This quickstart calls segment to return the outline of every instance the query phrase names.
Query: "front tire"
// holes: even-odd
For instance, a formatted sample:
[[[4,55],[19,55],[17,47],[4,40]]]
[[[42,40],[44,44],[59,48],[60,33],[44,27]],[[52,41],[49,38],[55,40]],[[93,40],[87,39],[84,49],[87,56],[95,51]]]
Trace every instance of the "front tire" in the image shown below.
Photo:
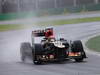
[[[83,58],[76,58],[75,61],[78,62],[82,62],[83,60]]]
[[[85,52],[83,48],[82,42],[79,40],[75,41],[74,41],[72,45],[72,52],[81,52],[81,54],[80,58],[75,58],[75,61],[77,62],[81,62],[85,59],[83,58],[86,58],[86,56]]]
[[[41,44],[35,44],[33,51],[32,49],[33,59],[33,63],[37,65],[42,64],[42,62],[39,58],[38,55],[41,55],[43,51],[43,48]]]
[[[33,62],[35,65],[39,65],[43,63],[41,62],[43,61],[39,60],[38,59],[35,55]]]

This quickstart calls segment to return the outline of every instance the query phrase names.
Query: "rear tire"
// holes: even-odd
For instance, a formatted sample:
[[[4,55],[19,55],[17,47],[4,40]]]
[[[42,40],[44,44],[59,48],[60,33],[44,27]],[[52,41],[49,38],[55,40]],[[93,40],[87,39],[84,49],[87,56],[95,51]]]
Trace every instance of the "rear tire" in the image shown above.
[[[82,42],[79,40],[75,41],[74,41],[72,45],[72,52],[81,52],[83,54],[79,57],[81,58],[75,58],[75,61],[78,62],[82,62],[85,57],[86,59],[86,55],[85,52],[83,48]]]
[[[29,51],[30,52],[31,51],[31,47],[30,43],[26,42],[25,42],[21,44],[20,51],[21,59],[24,63],[26,58],[26,57]]]

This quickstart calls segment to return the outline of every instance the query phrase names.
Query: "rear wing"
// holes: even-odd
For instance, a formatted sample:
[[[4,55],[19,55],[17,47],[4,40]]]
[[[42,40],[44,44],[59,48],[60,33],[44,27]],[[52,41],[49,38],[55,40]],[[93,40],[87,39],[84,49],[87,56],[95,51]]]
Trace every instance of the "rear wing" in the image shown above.
[[[45,31],[43,30],[34,30],[36,31],[32,31],[32,35],[34,35],[34,37],[41,37],[45,36]]]
[[[47,38],[51,36],[53,36],[53,28],[49,28],[42,30],[38,30],[32,31],[32,35],[34,35],[34,37],[47,37]]]

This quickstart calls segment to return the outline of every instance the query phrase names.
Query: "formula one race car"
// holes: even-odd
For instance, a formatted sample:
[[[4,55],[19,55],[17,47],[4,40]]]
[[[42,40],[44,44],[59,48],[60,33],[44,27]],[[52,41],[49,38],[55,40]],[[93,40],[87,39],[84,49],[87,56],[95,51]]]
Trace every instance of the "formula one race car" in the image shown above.
[[[85,52],[83,48],[82,42],[80,40],[72,41],[69,42],[65,39],[64,38],[56,39],[53,34],[53,28],[49,28],[42,30],[38,30],[32,31],[32,47],[30,43],[25,42],[21,44],[20,53],[21,51],[21,60],[24,61],[25,61],[25,58],[28,57],[32,58],[34,64],[40,64],[44,62],[51,61],[63,61],[67,59],[73,59],[77,62],[79,62],[83,61],[84,58],[86,58],[86,56]],[[34,43],[35,40],[33,39],[37,37],[43,37],[43,38],[40,43]]]

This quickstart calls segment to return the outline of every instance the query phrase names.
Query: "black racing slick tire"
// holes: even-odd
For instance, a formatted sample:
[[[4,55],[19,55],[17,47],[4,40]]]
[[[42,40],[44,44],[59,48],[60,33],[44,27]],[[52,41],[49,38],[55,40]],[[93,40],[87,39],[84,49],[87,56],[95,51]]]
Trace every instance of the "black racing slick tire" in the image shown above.
[[[21,44],[20,50],[21,60],[24,62],[28,54],[31,50],[31,46],[30,43],[26,42],[22,43]],[[30,53],[30,55],[31,55],[31,54]]]
[[[75,61],[78,62],[82,62],[83,60],[83,58],[76,58]]]
[[[34,48],[34,52],[33,57],[34,55],[33,62],[33,63],[37,65],[42,64],[42,62],[39,58],[38,55],[41,55],[43,51],[43,48],[41,44],[35,44]]]
[[[83,52],[84,51],[82,43],[80,40],[76,40],[78,41],[74,41],[72,45],[72,51],[75,52]]]
[[[75,41],[74,41],[72,45],[72,51],[75,52],[81,52],[81,56],[79,58],[75,58],[75,61],[78,62],[82,62],[85,57],[86,59],[86,55],[85,52],[83,48],[82,42],[79,40]]]

